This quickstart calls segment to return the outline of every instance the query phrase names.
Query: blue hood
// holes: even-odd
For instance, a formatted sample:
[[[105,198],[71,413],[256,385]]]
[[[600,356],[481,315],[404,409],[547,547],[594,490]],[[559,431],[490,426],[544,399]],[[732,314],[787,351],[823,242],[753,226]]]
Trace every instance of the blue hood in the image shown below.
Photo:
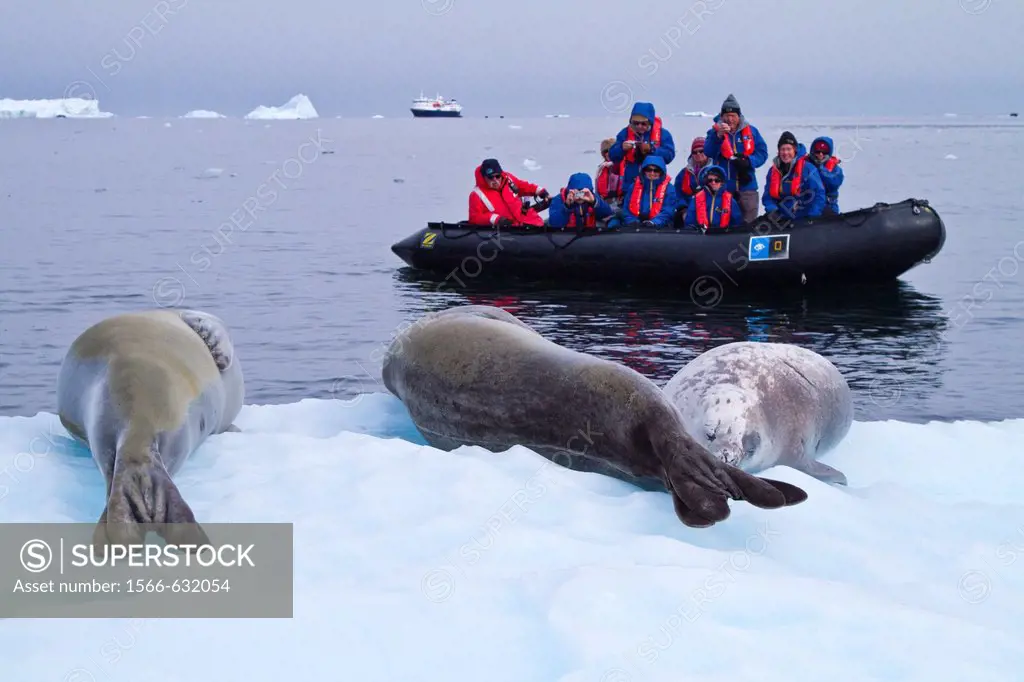
[[[835,150],[833,140],[830,136],[821,136],[816,138],[812,141],[810,149],[813,149],[814,145],[819,141],[825,142],[828,146],[828,152],[830,156],[834,155]]]
[[[656,154],[651,154],[645,157],[641,169],[641,174],[647,166],[655,166],[659,168],[663,176],[667,174],[667,167],[663,158]]]
[[[566,187],[567,190],[578,190],[587,189],[594,193],[594,188],[592,180],[589,174],[580,172],[571,175],[568,180]]]
[[[728,177],[723,167],[716,164],[710,164],[702,169],[701,170],[698,175],[698,180],[699,184],[703,185],[707,174],[713,170],[717,170],[723,179]]]
[[[633,107],[631,112],[631,116],[638,115],[646,117],[651,123],[653,126],[656,116],[654,104],[647,102],[636,102]]]

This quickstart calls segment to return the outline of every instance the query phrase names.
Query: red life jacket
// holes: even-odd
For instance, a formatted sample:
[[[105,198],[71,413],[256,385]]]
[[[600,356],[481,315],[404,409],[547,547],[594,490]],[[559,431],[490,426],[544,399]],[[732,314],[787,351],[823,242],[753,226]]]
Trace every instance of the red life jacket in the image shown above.
[[[695,187],[694,176],[692,172],[687,167],[684,171],[681,187],[682,192],[688,196],[693,196]]]
[[[710,226],[711,222],[709,213],[707,209],[707,199],[708,191],[703,189],[695,195],[694,199],[696,203],[695,209],[698,225],[706,228]],[[721,190],[716,198],[721,198],[722,202],[721,217],[719,223],[719,227],[726,227],[729,225],[731,216],[732,195],[729,191]]]
[[[660,214],[667,190],[673,178],[666,174],[662,182],[658,185],[653,197],[648,215],[648,220]],[[641,199],[643,191],[643,180],[638,176],[634,181],[629,202],[629,210],[635,216],[640,217]]]
[[[840,160],[838,157],[833,156],[828,159],[829,160],[823,164],[826,171],[833,171],[838,164],[839,166]]]
[[[570,207],[566,200],[567,189],[563,187],[559,193],[569,215],[567,223],[567,227],[576,227],[578,223],[576,211]],[[596,227],[596,213],[593,206],[587,205],[584,210],[585,216],[584,223],[584,227]]]
[[[737,133],[740,137],[742,143],[741,156],[751,157],[755,151],[755,140],[753,134],[749,125],[746,125]],[[725,136],[722,140],[720,151],[720,155],[726,159],[731,159],[734,155],[734,150],[732,144],[732,134]]]
[[[776,200],[780,200],[781,190],[782,176],[775,164],[772,164],[768,174],[769,190],[770,196]],[[796,197],[799,193],[803,167],[806,157],[801,157],[793,163],[791,171],[793,178],[791,182],[790,195]]]
[[[597,193],[603,198],[607,199],[622,196],[623,191],[622,184],[622,177],[621,172],[621,161],[618,165],[611,162],[605,162],[600,165],[597,175],[596,182]]]
[[[660,117],[656,116],[652,127],[650,131],[650,136],[649,143],[654,147],[659,146],[661,142],[662,122]],[[624,154],[623,163],[633,163],[637,161],[637,147],[634,146]],[[626,141],[635,141],[637,138],[631,125],[627,130]]]

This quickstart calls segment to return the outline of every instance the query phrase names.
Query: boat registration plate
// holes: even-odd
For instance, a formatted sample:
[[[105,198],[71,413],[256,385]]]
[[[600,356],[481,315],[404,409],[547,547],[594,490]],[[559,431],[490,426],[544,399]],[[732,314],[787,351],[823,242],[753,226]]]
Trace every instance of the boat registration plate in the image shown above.
[[[752,236],[749,243],[748,254],[749,261],[781,260],[789,259],[789,246],[790,234],[784,234],[782,235]]]

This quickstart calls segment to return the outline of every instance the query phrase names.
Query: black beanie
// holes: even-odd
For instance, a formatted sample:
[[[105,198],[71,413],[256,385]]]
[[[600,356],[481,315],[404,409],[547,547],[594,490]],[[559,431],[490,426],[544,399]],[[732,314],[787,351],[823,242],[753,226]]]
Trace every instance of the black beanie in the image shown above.
[[[795,149],[797,146],[797,140],[793,134],[788,131],[784,131],[780,137],[778,143],[777,148],[785,144],[791,144]]]
[[[502,173],[502,169],[498,161],[492,158],[487,158],[481,164],[481,173],[485,178],[499,175]]]

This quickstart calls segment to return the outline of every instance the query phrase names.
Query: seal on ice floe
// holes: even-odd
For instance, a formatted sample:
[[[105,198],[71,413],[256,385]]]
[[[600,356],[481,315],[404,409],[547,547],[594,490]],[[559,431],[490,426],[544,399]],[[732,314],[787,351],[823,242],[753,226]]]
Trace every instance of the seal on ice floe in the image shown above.
[[[141,542],[140,524],[156,524],[167,542],[209,541],[171,478],[209,435],[236,429],[231,423],[239,413],[244,400],[244,381],[241,366],[222,320],[202,311],[161,309],[121,314],[103,320],[85,330],[71,345],[60,368],[57,392],[57,409],[61,422],[75,438],[87,444],[106,482],[106,505],[97,525],[96,540]]]
[[[663,388],[664,393],[680,412],[687,432],[722,461],[754,474],[776,465],[789,466],[825,482],[847,485],[844,473],[816,459],[837,445],[847,435],[853,420],[853,407],[851,391],[844,377],[830,361],[813,351],[791,344],[753,342],[735,342],[721,345],[698,356],[680,370]]]
[[[670,491],[678,518],[689,527],[708,527],[729,517],[728,499],[743,500],[762,508],[773,509],[805,501],[806,492],[790,484],[756,477],[717,459],[685,431],[680,415],[656,384],[624,365],[556,345],[501,308],[471,305],[425,315],[395,337],[383,361],[382,376],[385,387],[402,401],[428,444],[447,451],[463,445],[477,445],[498,453],[520,444],[568,468],[610,475],[648,489]]]

